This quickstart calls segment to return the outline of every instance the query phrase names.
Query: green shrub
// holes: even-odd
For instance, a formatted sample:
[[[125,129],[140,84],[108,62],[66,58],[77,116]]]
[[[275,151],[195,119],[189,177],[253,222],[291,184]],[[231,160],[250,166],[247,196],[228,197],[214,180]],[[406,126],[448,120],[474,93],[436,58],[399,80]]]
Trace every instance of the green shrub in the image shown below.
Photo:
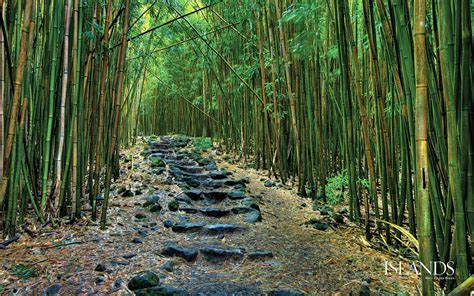
[[[207,137],[202,137],[198,138],[194,138],[193,141],[193,146],[198,150],[205,150],[209,149],[213,147],[211,138]]]
[[[340,173],[334,176],[327,179],[326,190],[326,195],[328,203],[334,205],[342,203],[345,201],[345,196],[347,191],[348,183],[348,179],[347,170],[342,170]]]

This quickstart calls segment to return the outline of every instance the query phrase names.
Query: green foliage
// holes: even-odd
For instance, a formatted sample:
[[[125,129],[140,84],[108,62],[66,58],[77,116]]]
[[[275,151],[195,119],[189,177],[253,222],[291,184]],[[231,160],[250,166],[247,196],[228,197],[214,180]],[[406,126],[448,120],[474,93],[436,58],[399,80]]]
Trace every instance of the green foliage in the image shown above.
[[[193,145],[196,149],[201,150],[206,150],[212,148],[212,142],[211,138],[207,137],[202,137],[200,138],[194,138],[193,141]]]
[[[12,273],[17,276],[25,279],[38,276],[38,270],[32,267],[21,264],[17,264],[19,265],[14,265],[11,270],[12,270]]]
[[[327,199],[329,204],[335,205],[344,202],[346,189],[348,186],[348,177],[347,170],[344,169],[338,174],[332,177],[327,180],[326,189],[326,193]]]
[[[154,158],[151,158],[151,162],[150,166],[153,168],[161,167],[165,167],[165,165],[164,161],[160,158],[156,157],[152,157]]]

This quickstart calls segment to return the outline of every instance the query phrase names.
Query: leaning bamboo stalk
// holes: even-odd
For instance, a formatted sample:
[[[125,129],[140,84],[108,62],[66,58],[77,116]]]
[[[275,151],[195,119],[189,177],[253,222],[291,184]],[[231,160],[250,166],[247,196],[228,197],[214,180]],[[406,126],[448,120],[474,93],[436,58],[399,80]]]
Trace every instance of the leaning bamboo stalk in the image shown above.
[[[115,109],[113,119],[113,123],[111,139],[107,155],[107,163],[105,181],[104,198],[101,215],[101,228],[106,228],[107,210],[108,206],[113,165],[112,158],[117,145],[118,145],[118,130],[120,118],[121,103],[123,86],[123,79],[125,66],[127,46],[128,21],[129,13],[129,0],[125,0],[125,8],[123,20],[123,26],[121,46],[118,66],[119,72],[117,84],[117,93],[115,99]]]
[[[32,6],[32,0],[27,0],[24,10],[24,17],[20,40],[20,46],[17,64],[16,67],[12,103],[9,120],[8,131],[6,141],[3,162],[4,160],[4,172],[0,186],[0,208],[3,204],[8,183],[11,164],[11,157],[13,145],[13,141],[15,137],[18,120],[18,112],[21,96],[24,73],[27,53],[27,43],[29,32],[30,21]]]

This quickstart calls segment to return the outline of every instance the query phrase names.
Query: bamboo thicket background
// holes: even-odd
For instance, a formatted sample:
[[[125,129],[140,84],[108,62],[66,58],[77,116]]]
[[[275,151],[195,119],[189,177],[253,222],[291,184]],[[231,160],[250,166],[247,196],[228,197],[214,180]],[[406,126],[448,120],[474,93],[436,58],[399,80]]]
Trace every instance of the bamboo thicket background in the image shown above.
[[[472,256],[474,249],[473,102],[472,77],[472,3],[468,0],[371,0],[351,1],[323,0],[225,0],[221,2],[139,0],[135,1],[29,0],[0,1],[1,17],[0,46],[0,171],[2,177],[0,192],[5,234],[14,235],[30,212],[40,223],[50,216],[80,216],[83,203],[91,204],[93,219],[97,217],[96,196],[105,192],[101,221],[105,227],[107,204],[112,176],[119,173],[119,147],[134,143],[138,136],[171,133],[213,137],[222,147],[285,182],[297,184],[299,194],[326,202],[328,178],[344,175],[350,218],[364,226],[367,238],[382,235],[387,244],[402,248],[404,238],[396,224],[405,228],[419,240],[421,261],[455,261],[457,278],[439,283],[449,290],[472,274]],[[433,280],[424,276],[424,293],[432,294]]]

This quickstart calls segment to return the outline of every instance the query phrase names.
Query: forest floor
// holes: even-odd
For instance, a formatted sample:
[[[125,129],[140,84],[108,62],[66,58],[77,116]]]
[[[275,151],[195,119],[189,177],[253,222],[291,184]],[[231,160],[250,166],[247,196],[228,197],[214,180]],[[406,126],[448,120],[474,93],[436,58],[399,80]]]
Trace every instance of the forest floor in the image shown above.
[[[294,190],[266,177],[266,172],[246,168],[242,163],[232,164],[228,157],[215,150],[202,152],[196,149],[183,137],[163,137],[141,142],[122,152],[121,175],[113,186],[113,194],[110,204],[107,231],[100,230],[98,224],[89,219],[90,212],[78,223],[56,227],[49,226],[36,231],[35,239],[24,235],[19,240],[0,252],[0,294],[33,295],[130,295],[134,289],[137,295],[234,295],[370,295],[416,295],[418,278],[412,274],[385,274],[385,262],[398,262],[398,258],[370,247],[364,240],[363,231],[347,219],[345,206],[329,209],[338,215],[312,210],[311,200],[298,196]]]

